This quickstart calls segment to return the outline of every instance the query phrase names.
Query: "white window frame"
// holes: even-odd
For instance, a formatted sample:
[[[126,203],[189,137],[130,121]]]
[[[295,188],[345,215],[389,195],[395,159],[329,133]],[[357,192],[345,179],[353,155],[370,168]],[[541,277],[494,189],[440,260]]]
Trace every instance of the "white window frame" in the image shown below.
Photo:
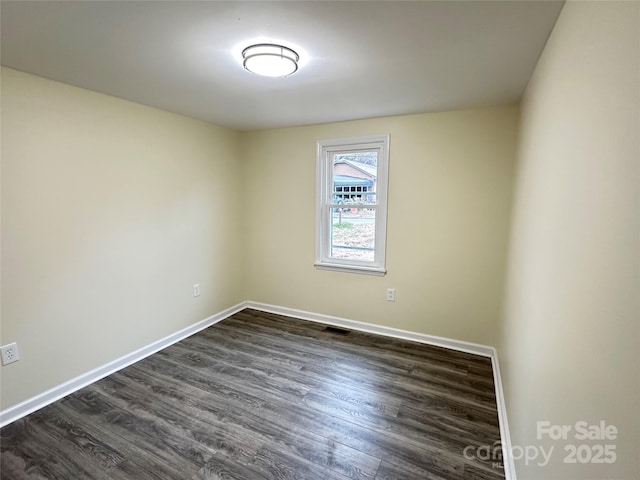
[[[323,140],[317,142],[316,176],[317,180],[316,209],[316,255],[315,264],[316,268],[377,275],[386,275],[386,243],[388,174],[389,164],[389,134],[381,135]],[[354,151],[377,151],[376,205],[372,206],[376,211],[374,254],[374,261],[369,261],[350,259],[338,259],[330,256],[331,248],[331,218],[332,209],[340,206],[332,204],[333,196],[333,157],[334,153],[350,152]],[[363,208],[372,208],[371,205],[362,204]]]

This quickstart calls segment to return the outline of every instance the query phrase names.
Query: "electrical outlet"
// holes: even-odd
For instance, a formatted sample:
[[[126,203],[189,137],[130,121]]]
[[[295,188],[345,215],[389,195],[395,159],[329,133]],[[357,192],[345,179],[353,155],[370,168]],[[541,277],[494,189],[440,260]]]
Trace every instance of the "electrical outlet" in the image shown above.
[[[200,296],[201,293],[200,288],[200,284],[194,284],[193,287],[193,296],[196,297]]]
[[[2,365],[7,365],[14,362],[18,361],[19,357],[17,344],[16,342],[0,347],[1,357],[2,361]]]
[[[392,302],[396,301],[395,300],[395,289],[391,288],[388,288],[386,292],[386,300]]]

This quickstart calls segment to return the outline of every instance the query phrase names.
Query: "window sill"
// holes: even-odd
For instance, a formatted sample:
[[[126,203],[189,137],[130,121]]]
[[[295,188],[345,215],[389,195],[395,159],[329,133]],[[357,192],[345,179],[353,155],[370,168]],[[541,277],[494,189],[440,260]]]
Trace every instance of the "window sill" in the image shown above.
[[[337,271],[341,272],[362,274],[378,276],[382,276],[386,275],[386,269],[377,267],[358,266],[352,265],[343,265],[323,263],[315,263],[314,265],[317,269]]]

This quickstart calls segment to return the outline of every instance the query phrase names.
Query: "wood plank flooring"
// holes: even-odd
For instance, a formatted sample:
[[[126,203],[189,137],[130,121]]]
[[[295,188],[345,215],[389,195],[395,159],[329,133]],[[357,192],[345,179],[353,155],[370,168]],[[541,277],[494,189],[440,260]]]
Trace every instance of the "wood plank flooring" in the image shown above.
[[[489,359],[451,350],[352,331],[345,335],[325,330],[326,326],[248,309],[1,429],[1,479],[197,480],[264,479],[344,480],[349,479],[430,479],[491,480],[504,478],[504,471],[489,460],[467,459],[463,453],[500,440],[491,364]]]

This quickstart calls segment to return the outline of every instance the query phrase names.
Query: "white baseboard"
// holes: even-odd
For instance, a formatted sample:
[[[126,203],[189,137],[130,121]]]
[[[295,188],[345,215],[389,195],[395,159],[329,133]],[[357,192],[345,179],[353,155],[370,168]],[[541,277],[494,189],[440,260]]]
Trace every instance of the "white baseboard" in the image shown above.
[[[505,480],[516,480],[515,466],[511,454],[511,445],[497,353],[494,347],[399,329],[316,313],[257,302],[247,301],[238,304],[166,337],[97,368],[0,412],[0,427],[7,425],[76,391],[200,331],[223,320],[245,308],[251,308],[257,310],[360,331],[437,346],[479,355],[490,358],[492,362],[504,461]]]
[[[447,348],[491,358],[498,415],[502,446],[504,471],[506,480],[516,480],[515,466],[511,452],[511,443],[508,425],[506,409],[497,353],[494,347],[436,336],[397,329],[390,327],[351,320],[343,318],[257,302],[247,301],[245,307],[267,312],[365,332]]]
[[[111,374],[145,358],[177,342],[225,319],[230,316],[242,310],[247,306],[242,302],[157,341],[70,380],[0,412],[0,427],[4,426],[17,420]]]
[[[493,347],[436,336],[413,332],[380,325],[356,321],[348,319],[284,307],[250,301],[246,301],[246,307],[258,310],[302,319],[380,335],[443,347],[492,358],[495,351]]]
[[[494,378],[494,382],[499,423],[502,444],[503,464],[506,480],[516,480],[516,474],[515,465],[512,453],[512,445],[509,432],[506,407],[500,372],[498,357],[497,352],[494,347],[494,354],[491,358],[492,362],[492,367]]]

